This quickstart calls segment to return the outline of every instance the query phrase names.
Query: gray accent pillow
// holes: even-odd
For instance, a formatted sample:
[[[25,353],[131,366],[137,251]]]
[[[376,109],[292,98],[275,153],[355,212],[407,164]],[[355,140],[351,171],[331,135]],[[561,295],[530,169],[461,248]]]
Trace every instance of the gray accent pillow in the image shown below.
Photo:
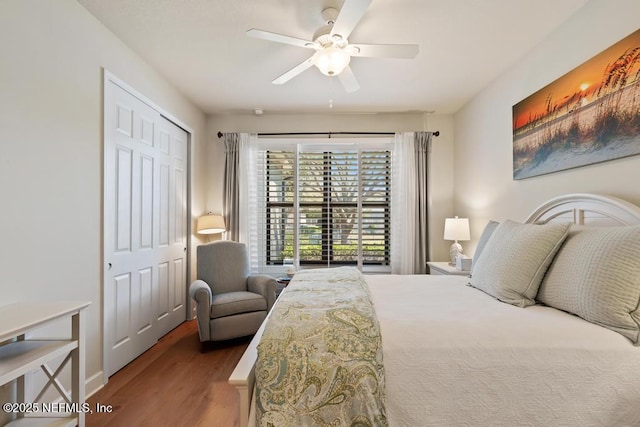
[[[482,253],[487,242],[499,224],[500,223],[496,221],[490,220],[485,227],[481,235],[479,240],[472,260],[472,264],[470,273],[473,274],[473,268]]]
[[[539,286],[546,271],[553,258],[565,239],[569,229],[569,223],[547,224],[543,225],[529,224],[522,224],[507,220],[498,225],[483,249],[482,254],[475,265],[471,285],[504,302],[520,307],[524,307],[535,304],[535,299]]]
[[[605,228],[583,228],[572,230],[565,243],[558,253],[540,287],[537,299],[546,305],[575,314],[586,320],[617,332],[630,339],[636,345],[640,344],[640,226]]]

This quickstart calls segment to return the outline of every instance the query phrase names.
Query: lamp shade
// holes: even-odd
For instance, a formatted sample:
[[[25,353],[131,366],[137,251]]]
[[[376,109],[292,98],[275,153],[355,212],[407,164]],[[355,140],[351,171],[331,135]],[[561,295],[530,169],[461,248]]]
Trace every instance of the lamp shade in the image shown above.
[[[225,225],[224,218],[220,215],[208,214],[203,216],[202,216],[197,219],[197,233],[202,234],[215,234],[224,232],[226,230]]]
[[[470,240],[470,233],[469,222],[468,218],[458,218],[457,216],[454,218],[445,218],[444,237],[445,240],[463,241]]]
[[[324,74],[328,76],[334,76],[340,74],[349,63],[351,58],[349,54],[342,49],[332,46],[324,48],[316,53],[314,57],[314,62],[318,69]]]

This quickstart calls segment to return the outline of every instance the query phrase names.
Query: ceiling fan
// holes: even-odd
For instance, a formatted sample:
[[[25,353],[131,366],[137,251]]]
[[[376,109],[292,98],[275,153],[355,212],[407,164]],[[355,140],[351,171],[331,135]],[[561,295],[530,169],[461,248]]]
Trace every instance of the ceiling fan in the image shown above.
[[[322,17],[326,24],[315,32],[312,40],[307,40],[257,29],[251,29],[247,31],[247,35],[253,37],[315,50],[312,56],[275,79],[272,83],[277,84],[283,84],[314,65],[324,74],[328,76],[338,76],[345,90],[350,93],[358,90],[360,86],[349,65],[351,57],[398,58],[414,58],[418,52],[418,45],[400,44],[355,44],[349,43],[348,38],[364,14],[372,0],[345,0],[341,11],[331,7],[322,10]]]

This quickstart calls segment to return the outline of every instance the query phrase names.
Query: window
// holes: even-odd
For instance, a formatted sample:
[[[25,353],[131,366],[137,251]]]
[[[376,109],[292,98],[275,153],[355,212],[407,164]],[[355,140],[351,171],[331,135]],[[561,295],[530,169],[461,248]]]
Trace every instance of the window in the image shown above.
[[[263,187],[264,202],[262,208],[264,222],[263,226],[265,265],[281,265],[284,259],[298,259],[301,265],[335,265],[388,266],[390,261],[390,225],[391,153],[389,145],[373,147],[369,144],[356,144],[352,142],[344,146],[337,144],[326,144],[322,146],[303,144],[286,147],[272,147],[262,150],[259,159],[258,185]]]

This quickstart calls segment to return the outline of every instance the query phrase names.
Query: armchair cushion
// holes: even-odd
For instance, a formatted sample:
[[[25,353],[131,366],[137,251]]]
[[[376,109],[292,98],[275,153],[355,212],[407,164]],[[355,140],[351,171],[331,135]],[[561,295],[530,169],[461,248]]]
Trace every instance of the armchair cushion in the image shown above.
[[[250,274],[249,261],[245,245],[241,243],[230,241],[219,241],[211,244],[203,245],[197,247],[197,271],[198,279],[204,280],[211,288],[214,294],[247,290],[247,278]]]
[[[212,319],[249,312],[267,310],[267,302],[263,296],[257,293],[241,291],[230,292],[214,295],[211,304],[210,318]]]

